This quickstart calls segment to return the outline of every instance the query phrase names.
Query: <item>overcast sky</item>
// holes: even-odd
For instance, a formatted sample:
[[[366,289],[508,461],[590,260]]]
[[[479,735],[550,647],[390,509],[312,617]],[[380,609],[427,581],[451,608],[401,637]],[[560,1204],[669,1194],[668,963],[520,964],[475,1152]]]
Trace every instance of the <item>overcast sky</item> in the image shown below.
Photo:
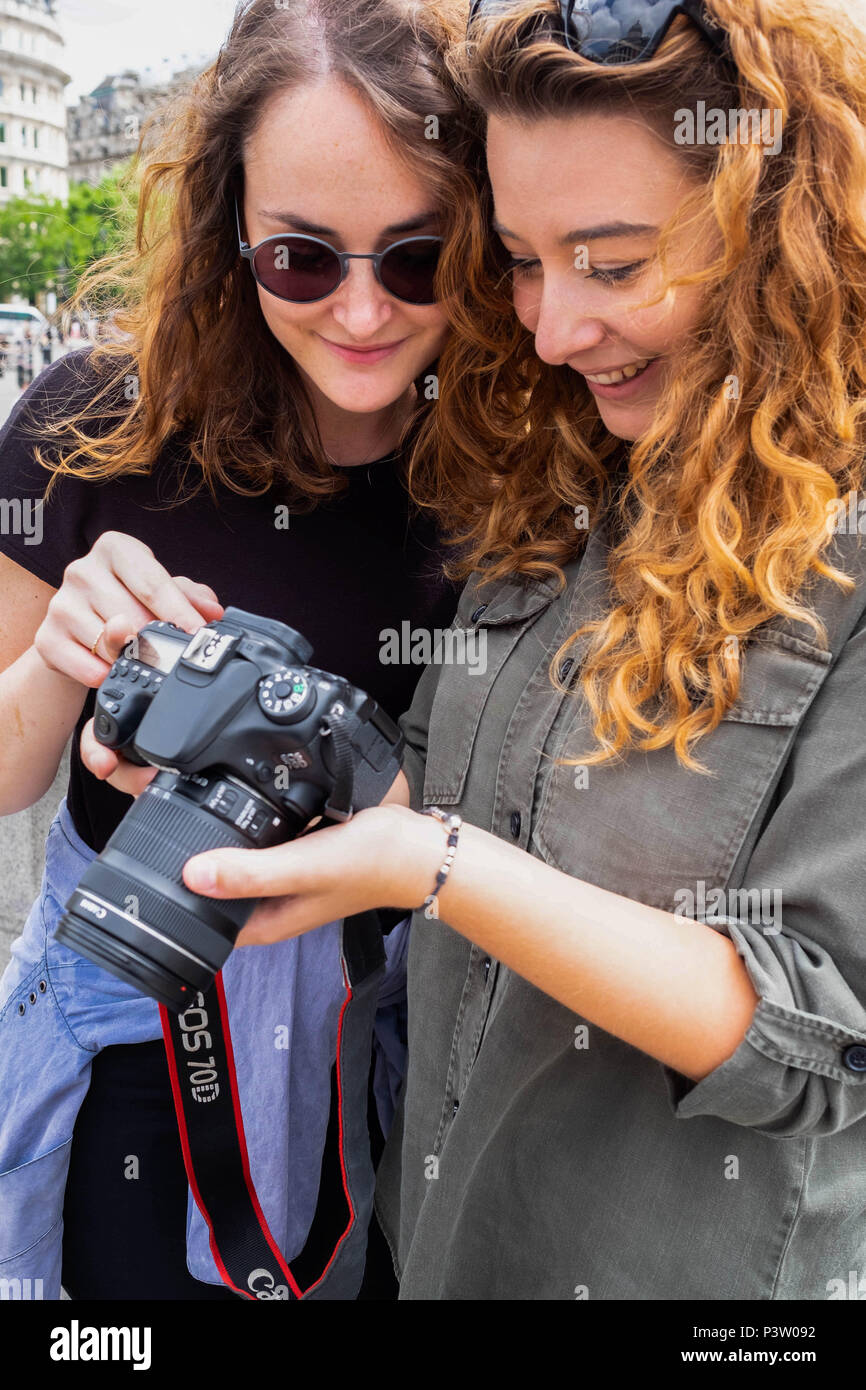
[[[108,74],[132,68],[143,74],[149,65],[154,74],[168,73],[192,63],[214,57],[230,27],[236,0],[57,0],[57,16],[66,42],[65,65],[73,79],[65,89],[65,104],[75,105],[80,95],[90,92]]]

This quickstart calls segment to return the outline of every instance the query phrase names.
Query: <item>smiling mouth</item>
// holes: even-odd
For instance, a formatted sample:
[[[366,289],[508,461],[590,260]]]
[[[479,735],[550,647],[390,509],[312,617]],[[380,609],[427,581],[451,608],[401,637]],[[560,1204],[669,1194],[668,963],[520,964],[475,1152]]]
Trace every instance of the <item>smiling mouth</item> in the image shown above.
[[[324,339],[325,342],[332,346],[341,350],[361,354],[373,354],[373,353],[392,349],[400,345],[405,340],[397,340],[394,342],[361,347],[345,344],[341,344],[332,340]]]
[[[658,358],[652,357],[644,359],[640,359],[619,369],[611,369],[607,372],[590,374],[585,372],[582,373],[586,380],[603,385],[614,385],[633,378],[639,374],[649,365]]]

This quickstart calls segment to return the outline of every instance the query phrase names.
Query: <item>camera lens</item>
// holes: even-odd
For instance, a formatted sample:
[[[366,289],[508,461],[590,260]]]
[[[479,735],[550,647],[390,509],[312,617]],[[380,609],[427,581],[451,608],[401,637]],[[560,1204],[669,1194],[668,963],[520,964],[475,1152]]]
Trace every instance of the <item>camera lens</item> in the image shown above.
[[[303,819],[282,811],[233,776],[216,774],[191,779],[162,771],[137,799],[101,853],[89,866],[66,905],[56,939],[173,1010],[183,1011],[197,991],[207,991],[233,948],[237,935],[256,905],[253,899],[219,900],[202,897],[187,888],[182,879],[183,864],[194,855],[217,847],[262,848],[289,840],[303,828]]]

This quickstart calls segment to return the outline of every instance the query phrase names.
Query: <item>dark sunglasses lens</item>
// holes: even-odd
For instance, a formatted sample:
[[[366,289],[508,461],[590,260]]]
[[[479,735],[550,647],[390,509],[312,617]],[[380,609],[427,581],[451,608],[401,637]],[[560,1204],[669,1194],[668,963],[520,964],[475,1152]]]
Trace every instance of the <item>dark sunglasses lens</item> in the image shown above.
[[[385,253],[380,266],[380,274],[383,285],[390,293],[407,302],[417,304],[429,304],[435,302],[434,281],[441,250],[441,241],[437,238],[418,238],[396,246]]]
[[[669,19],[677,0],[594,0],[560,0],[561,20],[566,32],[568,45],[575,53],[603,64],[631,63],[639,59],[655,46],[659,34]],[[504,16],[513,7],[513,0],[474,0],[470,11],[469,28],[478,16],[493,19]]]
[[[566,16],[569,47],[583,56],[605,64],[631,63],[638,60],[656,46],[657,37],[675,8],[676,0],[631,0],[627,6],[605,0],[576,0],[573,7],[562,6]]]
[[[328,247],[305,237],[288,236],[268,242],[257,250],[253,262],[257,279],[265,288],[278,297],[294,302],[309,302],[328,295],[339,285],[341,277],[340,262],[335,252]]]

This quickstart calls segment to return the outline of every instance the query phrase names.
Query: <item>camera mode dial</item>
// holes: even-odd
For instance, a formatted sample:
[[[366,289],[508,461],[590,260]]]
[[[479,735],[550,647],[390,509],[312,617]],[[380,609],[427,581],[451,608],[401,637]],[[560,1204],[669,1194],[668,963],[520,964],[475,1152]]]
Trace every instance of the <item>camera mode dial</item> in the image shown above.
[[[283,724],[295,722],[306,716],[315,704],[315,692],[305,674],[297,669],[283,668],[264,679],[259,685],[258,698],[260,707],[272,721]]]

